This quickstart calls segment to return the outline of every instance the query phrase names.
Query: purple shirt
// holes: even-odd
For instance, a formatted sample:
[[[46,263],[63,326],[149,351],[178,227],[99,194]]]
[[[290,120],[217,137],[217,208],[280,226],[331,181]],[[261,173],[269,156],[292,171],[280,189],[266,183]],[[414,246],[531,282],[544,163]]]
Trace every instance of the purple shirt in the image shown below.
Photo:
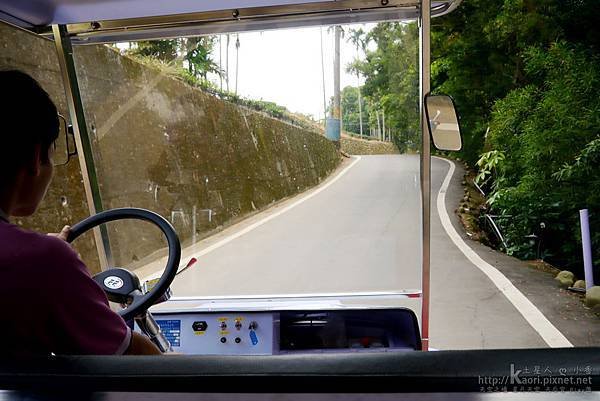
[[[86,267],[69,244],[57,238],[24,230],[7,222],[0,217],[0,298],[2,326],[0,338],[7,352],[14,355],[67,354],[121,354],[128,348],[131,338],[131,331],[121,317],[110,309],[106,295],[101,288],[91,277]]]

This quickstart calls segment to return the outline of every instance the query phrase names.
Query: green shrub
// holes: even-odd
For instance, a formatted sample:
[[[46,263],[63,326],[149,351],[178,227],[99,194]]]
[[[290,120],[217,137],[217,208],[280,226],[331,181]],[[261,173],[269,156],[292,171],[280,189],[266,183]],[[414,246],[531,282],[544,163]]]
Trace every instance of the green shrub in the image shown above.
[[[493,165],[495,171],[492,210],[501,216],[500,224],[510,245],[509,252],[523,258],[546,256],[556,263],[577,271],[581,268],[579,209],[590,208],[595,261],[600,261],[600,172],[598,168],[600,160],[600,95],[597,90],[600,85],[600,60],[588,49],[559,41],[547,50],[534,46],[524,53],[525,69],[530,85],[512,91],[504,98],[495,103],[486,146],[494,152],[500,152],[507,156]],[[489,168],[482,162],[481,174],[486,175]],[[532,244],[530,235],[535,235],[542,241]]]

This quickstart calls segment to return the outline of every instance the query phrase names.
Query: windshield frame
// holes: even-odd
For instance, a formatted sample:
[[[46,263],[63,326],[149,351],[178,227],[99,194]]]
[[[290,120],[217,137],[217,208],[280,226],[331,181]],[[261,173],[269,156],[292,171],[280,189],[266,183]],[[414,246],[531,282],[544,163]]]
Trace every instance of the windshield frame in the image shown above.
[[[421,212],[421,272],[422,276],[421,311],[421,333],[423,350],[428,350],[429,346],[430,265],[431,165],[430,137],[427,128],[426,117],[424,111],[424,100],[430,89],[430,52],[431,30],[432,5],[431,0],[422,0],[419,7],[416,6],[419,29],[419,57],[420,87],[419,100],[421,141],[420,164]],[[73,50],[74,39],[85,37],[88,33],[69,32],[75,27],[66,25],[52,25],[52,32],[57,52],[65,89],[67,102],[75,136],[78,154],[89,211],[91,216],[104,210],[97,173],[92,150],[92,146],[85,118],[81,94],[76,74]],[[101,267],[103,271],[113,265],[107,229],[103,226],[93,230]],[[328,12],[337,17],[335,24],[356,22],[356,16],[364,11],[368,16],[372,10],[355,10],[351,11],[336,9]],[[295,27],[297,19],[281,13],[278,18],[273,17],[277,28]],[[219,29],[219,25],[208,25],[203,21],[188,22],[190,27],[197,26],[215,33],[227,32]],[[327,25],[330,20],[318,16],[314,21],[317,25]],[[449,12],[460,3],[452,1],[442,13]],[[389,1],[382,1],[377,8],[384,9],[384,14],[388,15],[385,9]],[[411,10],[415,9],[415,3],[407,3],[401,0],[393,2],[407,4]],[[237,15],[233,17],[234,21],[229,23],[232,27],[239,26]],[[122,29],[127,29],[125,20],[119,23]],[[91,23],[92,30],[103,27]],[[157,25],[154,32],[161,32],[162,27]],[[305,6],[309,13],[314,4]],[[88,40],[84,43],[97,44],[98,42]]]

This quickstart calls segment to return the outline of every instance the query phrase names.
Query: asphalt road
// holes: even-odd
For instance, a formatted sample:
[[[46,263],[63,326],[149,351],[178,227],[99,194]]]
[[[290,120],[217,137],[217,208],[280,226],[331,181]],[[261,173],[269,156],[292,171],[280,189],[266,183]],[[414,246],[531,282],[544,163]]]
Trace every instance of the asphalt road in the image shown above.
[[[176,296],[203,296],[344,293],[392,291],[420,288],[420,208],[418,156],[404,155],[364,156],[341,177],[319,193],[261,225],[201,256],[197,267],[181,274],[172,285]],[[434,159],[432,163],[432,265],[431,280],[432,290],[430,328],[431,347],[442,349],[544,347],[545,343],[490,280],[470,262],[450,240],[442,227],[435,205],[436,196],[449,168],[448,163]],[[461,191],[459,178],[455,176],[448,191]],[[216,242],[242,227],[234,227],[211,241]],[[244,224],[252,224],[277,210],[256,216]],[[455,205],[446,205],[450,214]],[[194,250],[187,249],[186,254],[193,254]]]

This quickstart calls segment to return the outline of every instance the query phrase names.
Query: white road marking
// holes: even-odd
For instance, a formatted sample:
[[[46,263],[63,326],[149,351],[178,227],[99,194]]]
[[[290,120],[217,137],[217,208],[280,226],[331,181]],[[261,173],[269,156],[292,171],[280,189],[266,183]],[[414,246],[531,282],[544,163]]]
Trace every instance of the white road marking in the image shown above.
[[[297,206],[317,195],[328,188],[343,176],[355,165],[363,158],[360,156],[353,156],[355,160],[334,177],[323,185],[278,211],[272,214],[219,241],[194,254],[194,257],[198,258],[211,252],[261,226],[273,219],[287,212]],[[159,278],[162,274],[162,270],[143,278],[142,281],[150,280],[154,278]]]
[[[447,234],[464,255],[489,278],[500,291],[513,305],[517,310],[550,347],[573,347],[572,343],[552,324],[532,302],[526,297],[497,269],[485,261],[471,249],[459,235],[455,229],[451,222],[445,206],[445,195],[454,172],[455,166],[453,162],[448,160],[436,157],[437,159],[446,161],[451,166],[444,180],[437,197],[437,207],[439,216],[442,224]]]

